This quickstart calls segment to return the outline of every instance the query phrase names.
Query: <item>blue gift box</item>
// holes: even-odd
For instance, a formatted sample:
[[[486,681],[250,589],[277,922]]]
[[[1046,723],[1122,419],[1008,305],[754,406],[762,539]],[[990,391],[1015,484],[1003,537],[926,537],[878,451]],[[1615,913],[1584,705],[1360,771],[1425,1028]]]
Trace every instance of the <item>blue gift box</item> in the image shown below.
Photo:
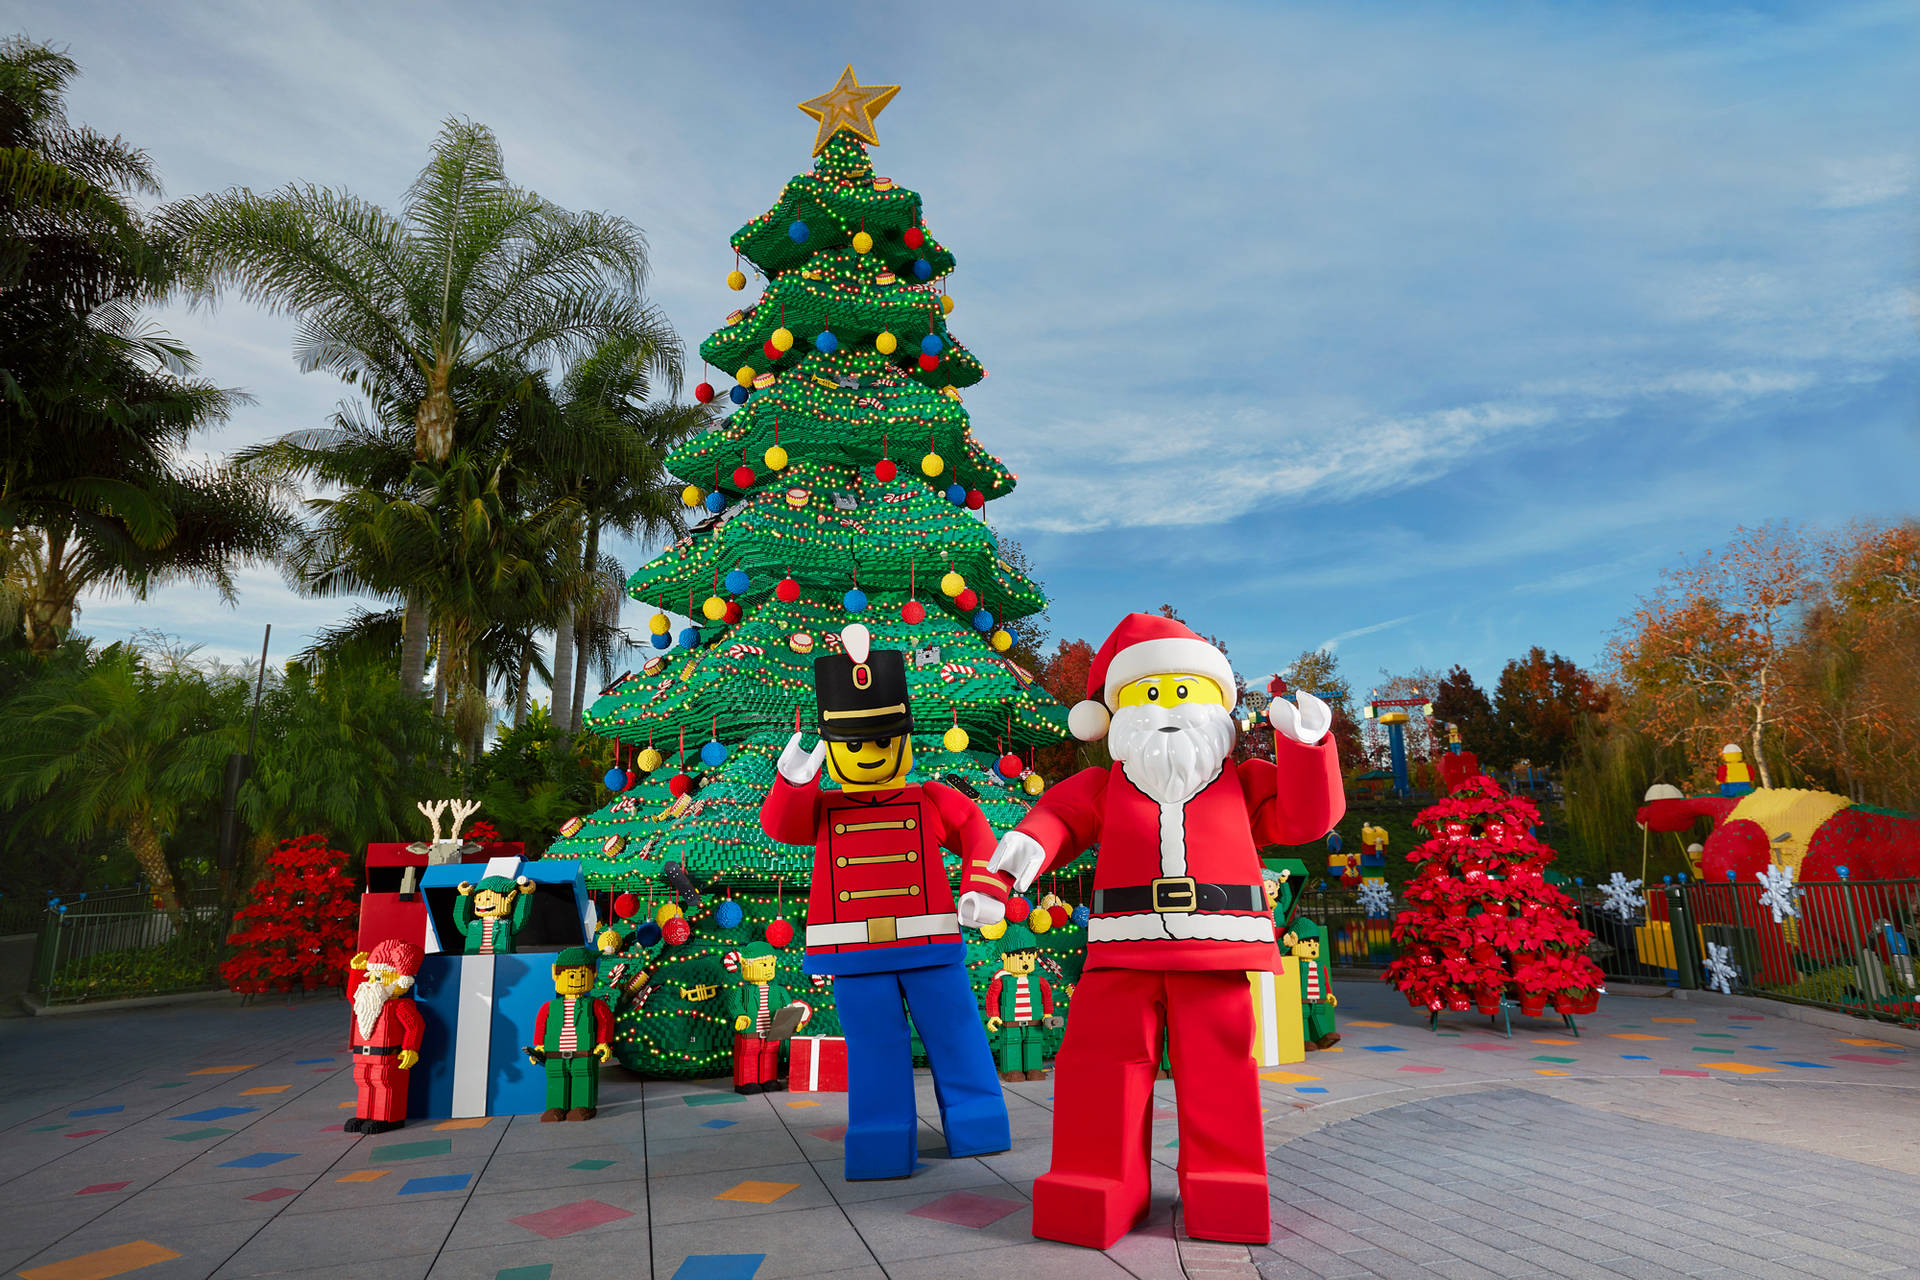
[[[481,866],[471,864],[428,867],[419,882],[429,912],[425,952],[414,991],[425,1025],[420,1061],[411,1072],[408,1115],[414,1118],[458,1118],[539,1113],[545,1108],[545,1074],[525,1058],[539,1008],[553,997],[552,957],[566,947],[588,945],[597,927],[596,913],[577,861],[500,858]],[[525,926],[516,936],[514,954],[467,956],[454,916],[458,884],[488,875],[524,876],[537,884]]]

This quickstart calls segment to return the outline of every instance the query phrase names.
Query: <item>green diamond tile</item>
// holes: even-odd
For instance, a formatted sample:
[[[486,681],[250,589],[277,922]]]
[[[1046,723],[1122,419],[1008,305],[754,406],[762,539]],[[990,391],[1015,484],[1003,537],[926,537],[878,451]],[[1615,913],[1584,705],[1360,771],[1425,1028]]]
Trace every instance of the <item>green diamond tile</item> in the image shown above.
[[[610,1160],[591,1159],[577,1162],[568,1167],[573,1169],[591,1171],[595,1171],[607,1168],[617,1162]]]
[[[1560,1064],[1566,1064],[1575,1063],[1578,1059],[1567,1057],[1560,1057],[1556,1056],[1540,1055],[1532,1058],[1529,1060],[1549,1062]]]
[[[685,1095],[683,1100],[687,1106],[700,1106],[723,1105],[744,1101],[744,1096],[736,1093],[702,1093]]]

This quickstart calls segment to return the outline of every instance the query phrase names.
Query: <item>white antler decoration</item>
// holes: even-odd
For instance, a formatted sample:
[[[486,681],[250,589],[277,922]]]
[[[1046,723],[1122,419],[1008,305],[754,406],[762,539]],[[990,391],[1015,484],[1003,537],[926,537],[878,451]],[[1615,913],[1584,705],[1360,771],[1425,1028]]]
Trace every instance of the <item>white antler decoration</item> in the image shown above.
[[[480,809],[481,805],[478,801],[466,801],[455,799],[448,802],[451,812],[451,825],[448,839],[457,842],[461,839],[461,828],[467,820]]]
[[[450,802],[445,800],[429,802],[416,802],[416,808],[431,821],[432,841],[437,844],[442,840],[440,829],[442,816]]]

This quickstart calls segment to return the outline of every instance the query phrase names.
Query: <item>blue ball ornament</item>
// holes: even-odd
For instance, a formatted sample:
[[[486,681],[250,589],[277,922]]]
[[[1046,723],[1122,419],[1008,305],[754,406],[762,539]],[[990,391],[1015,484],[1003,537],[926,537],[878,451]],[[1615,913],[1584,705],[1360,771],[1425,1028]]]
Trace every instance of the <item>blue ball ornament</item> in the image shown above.
[[[710,740],[700,748],[700,758],[703,763],[709,766],[717,766],[725,762],[728,756],[728,750],[726,746],[717,740]]]
[[[856,587],[849,590],[843,597],[843,606],[849,613],[860,613],[868,609],[869,599],[863,591]]]
[[[739,904],[731,900],[725,900],[717,906],[714,913],[714,922],[722,929],[730,930],[736,928],[743,922],[744,913]]]
[[[806,223],[796,218],[790,224],[787,230],[790,239],[796,244],[803,243],[809,238],[810,231]]]
[[[815,338],[814,343],[817,351],[824,353],[831,353],[837,349],[839,342],[836,336],[829,330],[822,330]]]
[[[664,650],[671,646],[672,642],[671,634],[651,634],[649,638],[654,648]]]
[[[1340,853],[1343,848],[1343,841],[1338,831],[1331,831],[1326,838],[1326,847],[1330,853]]]
[[[1090,919],[1090,910],[1085,904],[1074,907],[1069,918],[1074,925],[1083,927],[1087,925]]]
[[[627,776],[625,770],[616,766],[609,769],[603,778],[603,782],[608,790],[616,792],[623,791],[627,783]]]
[[[718,514],[723,511],[726,505],[726,497],[717,490],[708,494],[704,500],[704,505],[710,513]]]
[[[655,923],[650,921],[635,929],[634,939],[644,948],[650,948],[659,944],[662,939],[661,928]]]
[[[740,568],[736,567],[725,576],[724,583],[726,590],[731,594],[737,595],[745,593],[749,589],[750,581],[748,573]]]
[[[749,397],[749,390],[745,387],[737,385],[729,390],[729,399],[736,405],[744,405]]]
[[[678,642],[684,648],[691,649],[699,647],[701,640],[701,634],[699,628],[694,626],[689,626],[681,630],[678,636]]]
[[[921,339],[920,348],[925,355],[939,355],[944,345],[938,335],[930,333]]]
[[[929,261],[923,258],[916,259],[912,265],[912,271],[916,278],[923,281],[932,277],[932,268]]]
[[[958,506],[964,506],[966,495],[966,489],[956,482],[946,490],[945,495],[951,504]]]
[[[982,609],[975,612],[972,618],[973,625],[981,632],[990,632],[994,626],[994,617],[988,610]]]

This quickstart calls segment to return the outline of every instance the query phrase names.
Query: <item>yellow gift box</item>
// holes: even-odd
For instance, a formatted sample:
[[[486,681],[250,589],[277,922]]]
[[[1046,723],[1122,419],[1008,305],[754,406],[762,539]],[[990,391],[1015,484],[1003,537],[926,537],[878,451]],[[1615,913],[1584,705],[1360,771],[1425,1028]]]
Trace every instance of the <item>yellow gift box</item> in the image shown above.
[[[1254,1059],[1260,1067],[1271,1067],[1304,1061],[1305,1050],[1298,960],[1291,956],[1281,957],[1281,972],[1248,972],[1253,997],[1254,1025]]]

